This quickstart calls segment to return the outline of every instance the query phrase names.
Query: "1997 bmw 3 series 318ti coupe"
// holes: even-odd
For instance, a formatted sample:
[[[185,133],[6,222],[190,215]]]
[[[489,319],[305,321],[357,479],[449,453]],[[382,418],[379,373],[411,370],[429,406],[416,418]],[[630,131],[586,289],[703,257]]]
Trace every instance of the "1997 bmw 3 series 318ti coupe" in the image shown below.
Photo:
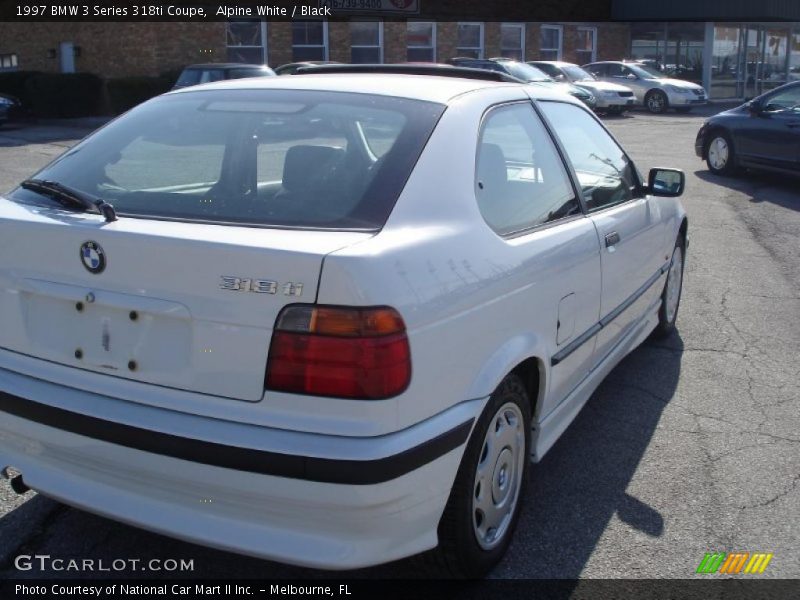
[[[682,171],[654,168],[646,181],[598,119],[577,100],[492,73],[450,67],[329,67],[289,78],[246,79],[194,87],[149,100],[91,135],[0,200],[0,467],[18,490],[30,488],[77,507],[178,538],[288,563],[335,569],[368,566],[434,549],[435,563],[455,575],[482,576],[502,558],[512,536],[526,489],[529,461],[541,460],[609,370],[655,330],[666,335],[676,326],[687,237]]]

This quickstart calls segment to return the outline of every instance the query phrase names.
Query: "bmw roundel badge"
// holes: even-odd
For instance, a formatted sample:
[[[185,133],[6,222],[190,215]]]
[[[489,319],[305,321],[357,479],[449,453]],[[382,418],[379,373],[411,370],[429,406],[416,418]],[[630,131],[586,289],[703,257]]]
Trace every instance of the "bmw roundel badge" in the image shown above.
[[[106,261],[105,254],[101,246],[97,243],[93,241],[87,241],[81,245],[80,251],[80,255],[82,263],[87,270],[92,273],[97,274],[101,273],[106,268]]]

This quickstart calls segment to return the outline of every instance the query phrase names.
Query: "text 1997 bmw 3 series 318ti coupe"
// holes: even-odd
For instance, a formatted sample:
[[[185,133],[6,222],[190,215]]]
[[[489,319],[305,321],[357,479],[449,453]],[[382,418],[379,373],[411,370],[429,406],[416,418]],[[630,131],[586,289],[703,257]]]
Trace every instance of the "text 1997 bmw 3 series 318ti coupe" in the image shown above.
[[[0,200],[0,466],[19,490],[27,486],[74,506],[187,540],[295,564],[342,569],[381,563],[432,549],[453,575],[481,576],[500,560],[511,539],[527,484],[528,464],[543,457],[611,368],[655,330],[665,335],[674,328],[680,298],[688,222],[677,197],[685,186],[681,171],[654,168],[647,181],[594,115],[575,99],[488,72],[411,67],[329,69],[290,78],[247,79],[193,87],[149,100],[87,138]]]

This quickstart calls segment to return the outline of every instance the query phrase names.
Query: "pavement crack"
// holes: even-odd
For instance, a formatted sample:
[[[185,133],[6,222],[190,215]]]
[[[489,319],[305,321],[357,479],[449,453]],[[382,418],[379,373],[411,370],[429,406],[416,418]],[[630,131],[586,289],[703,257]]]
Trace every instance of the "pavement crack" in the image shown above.
[[[785,490],[764,501],[748,505],[743,505],[739,508],[742,510],[765,507],[770,505],[793,492],[800,481],[800,473],[794,477],[790,486]]]

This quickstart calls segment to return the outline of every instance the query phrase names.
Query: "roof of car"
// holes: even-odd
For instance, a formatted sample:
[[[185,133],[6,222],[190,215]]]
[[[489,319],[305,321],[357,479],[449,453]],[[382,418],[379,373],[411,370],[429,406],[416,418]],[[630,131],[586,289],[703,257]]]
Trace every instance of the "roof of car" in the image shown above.
[[[361,93],[409,98],[441,103],[446,103],[451,99],[462,94],[480,89],[501,86],[519,86],[523,84],[505,83],[425,75],[385,74],[332,74],[309,74],[298,77],[284,78],[255,78],[221,81],[177,90],[172,93],[190,93],[194,91],[217,89],[276,89],[309,90]]]
[[[537,99],[556,99],[580,105],[580,101],[567,94],[546,87],[524,83],[490,81],[431,75],[419,75],[380,73],[321,73],[290,77],[251,78],[221,81],[193,86],[173,91],[169,94],[182,94],[206,90],[271,89],[322,91],[360,93],[421,100],[442,104],[446,104],[456,97],[467,93],[504,87],[510,90],[515,88],[523,90]]]
[[[236,63],[206,63],[202,64],[194,64],[186,66],[185,69],[230,69],[249,68],[268,69],[268,65],[258,64]]]
[[[558,68],[563,68],[569,66],[576,66],[576,63],[571,63],[563,61],[544,61],[538,60],[536,61],[528,61],[528,64],[536,65],[541,64],[545,64],[554,66]]]

